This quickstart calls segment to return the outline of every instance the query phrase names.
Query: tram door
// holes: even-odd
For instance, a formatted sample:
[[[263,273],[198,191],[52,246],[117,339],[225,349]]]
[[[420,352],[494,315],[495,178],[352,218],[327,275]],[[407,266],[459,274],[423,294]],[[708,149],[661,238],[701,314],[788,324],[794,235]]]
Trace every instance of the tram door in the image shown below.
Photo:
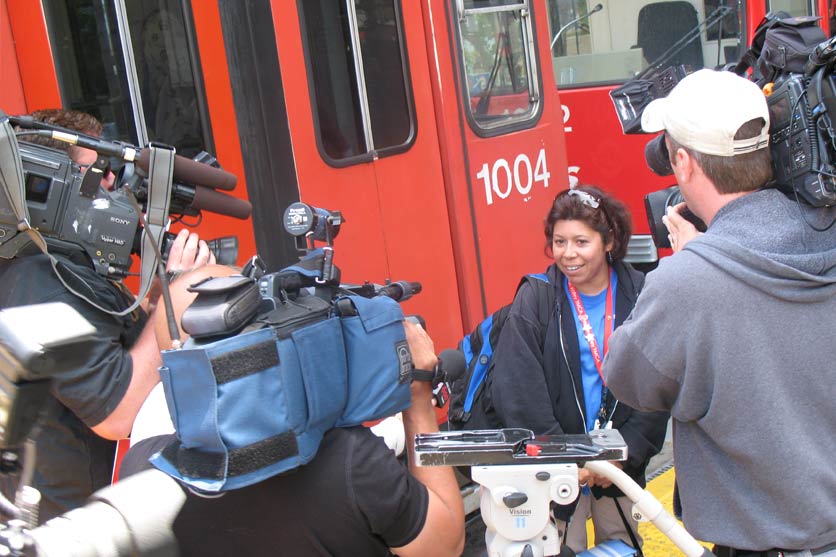
[[[405,311],[423,315],[437,343],[450,343],[461,334],[461,318],[454,261],[432,99],[427,83],[428,63],[420,3],[395,0],[308,0],[297,2],[275,0],[271,3],[286,106],[286,114],[300,196],[307,203],[341,212],[346,219],[335,242],[335,263],[340,267],[344,282],[419,281],[424,291],[404,305]]]
[[[568,186],[561,108],[548,57],[549,40],[545,2],[508,0],[465,0],[460,2],[447,2],[446,25],[450,32],[449,56],[453,62],[452,71],[459,97],[457,127],[448,129],[461,137],[463,177],[451,183],[451,204],[461,220],[471,225],[460,233],[462,272],[481,287],[481,299],[469,298],[466,321],[471,327],[486,313],[494,311],[511,300],[522,273],[542,272],[550,262],[544,253],[543,221],[556,194]]]
[[[347,221],[337,241],[337,249],[353,258],[342,268],[350,280],[392,278],[422,281],[424,292],[413,306],[426,313],[434,336],[448,345],[491,311],[508,302],[522,273],[544,270],[542,221],[555,194],[567,184],[559,104],[549,68],[544,73],[541,62],[549,54],[544,3],[525,0],[430,0],[419,2],[391,0],[308,0],[293,3],[275,0],[272,4],[289,124],[301,198],[346,212]]]

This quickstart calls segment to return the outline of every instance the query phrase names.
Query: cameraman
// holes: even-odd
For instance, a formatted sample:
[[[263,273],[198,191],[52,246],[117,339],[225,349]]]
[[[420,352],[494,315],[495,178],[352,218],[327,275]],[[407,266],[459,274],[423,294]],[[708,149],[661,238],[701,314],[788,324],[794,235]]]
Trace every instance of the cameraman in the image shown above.
[[[394,554],[404,556],[460,556],[464,546],[464,513],[458,485],[450,467],[416,467],[411,449],[409,469],[403,466],[380,438],[364,427],[334,428],[327,432],[314,459],[303,467],[244,488],[228,491],[220,497],[204,498],[191,493],[174,523],[174,529],[181,555],[322,555],[369,556]],[[438,431],[430,382],[414,381],[411,388],[412,405],[402,413],[408,448],[415,433]],[[415,367],[432,370],[437,361],[432,342],[424,330],[409,322],[403,322]],[[131,448],[121,466],[122,477],[149,468],[148,457],[167,444],[171,436],[149,437]]]
[[[75,131],[93,137],[100,137],[103,130],[103,125],[96,117],[88,113],[74,110],[52,109],[34,110],[30,115],[34,120]],[[54,139],[35,136],[25,136],[27,141],[67,152],[72,161],[79,165],[85,170],[97,160],[98,154],[93,150]],[[112,190],[115,179],[114,173],[109,169],[103,173],[101,186],[108,190]]]
[[[763,189],[772,177],[767,101],[759,88],[752,82],[728,72],[701,70],[683,79],[666,98],[653,101],[642,114],[644,131],[663,131],[673,171],[689,209],[709,225],[702,236],[674,210],[668,212],[667,221],[675,253],[650,273],[630,319],[614,332],[604,366],[607,383],[619,399],[640,409],[670,411],[674,422],[674,452],[685,527],[699,539],[716,543],[715,553],[729,556],[836,555],[836,476],[833,472],[833,443],[836,420],[834,382],[833,331],[836,326],[836,226],[836,209],[804,206],[775,189]]]
[[[65,302],[77,310],[96,328],[98,341],[87,355],[84,364],[53,379],[50,395],[45,405],[40,423],[30,436],[36,443],[37,452],[32,483],[42,494],[39,519],[43,522],[68,510],[83,505],[90,494],[110,483],[114,462],[115,440],[128,435],[140,406],[159,379],[157,369],[161,361],[152,325],[146,326],[148,315],[141,308],[124,317],[115,317],[98,310],[71,293],[56,275],[48,258],[39,254],[0,260],[0,309],[49,302]],[[57,271],[68,285],[103,307],[118,312],[130,306],[135,299],[122,283],[99,275],[84,252],[56,249],[50,251],[57,261]],[[184,271],[215,261],[205,242],[187,231],[181,231],[172,244],[167,264],[168,271]],[[86,114],[61,111],[46,111],[33,115],[51,123],[86,128],[79,131],[97,134],[96,119]],[[14,500],[20,478],[18,474],[3,474],[0,478],[0,488],[7,498]],[[171,294],[177,300],[188,300],[194,296],[175,284]],[[82,156],[86,154],[68,151],[69,156]],[[148,311],[156,313],[152,299]]]

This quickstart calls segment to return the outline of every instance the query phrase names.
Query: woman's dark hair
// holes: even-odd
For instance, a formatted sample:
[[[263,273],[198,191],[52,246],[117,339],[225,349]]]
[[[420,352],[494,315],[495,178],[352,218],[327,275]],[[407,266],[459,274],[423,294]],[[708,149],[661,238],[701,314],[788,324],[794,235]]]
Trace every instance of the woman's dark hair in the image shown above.
[[[613,240],[611,253],[612,261],[619,261],[624,258],[632,231],[632,223],[629,211],[623,203],[595,186],[584,185],[558,192],[544,223],[546,240],[545,253],[551,258],[554,224],[560,220],[573,220],[582,221],[601,235],[604,245]]]

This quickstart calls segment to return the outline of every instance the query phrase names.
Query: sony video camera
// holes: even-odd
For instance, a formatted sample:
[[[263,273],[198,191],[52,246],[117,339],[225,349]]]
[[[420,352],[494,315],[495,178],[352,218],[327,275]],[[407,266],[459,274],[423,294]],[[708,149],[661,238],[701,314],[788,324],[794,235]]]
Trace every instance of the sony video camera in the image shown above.
[[[110,193],[100,188],[97,182],[92,192],[81,192],[85,172],[63,152],[36,144],[20,142],[19,146],[24,172],[26,203],[30,218],[30,224],[44,235],[52,249],[72,253],[80,246],[89,256],[98,273],[103,275],[124,276],[131,265],[131,255],[140,221],[140,217],[123,191],[119,190]]]
[[[142,219],[131,198],[145,211],[148,205],[150,150],[80,135],[35,121],[27,117],[10,117],[10,121],[23,130],[15,135],[70,136],[77,145],[96,150],[99,154],[99,162],[86,169],[74,163],[66,152],[19,140],[18,148],[22,165],[26,204],[30,224],[43,235],[51,251],[68,255],[85,253],[99,274],[119,279],[127,275],[132,263],[131,254],[139,251]],[[215,189],[230,190],[235,187],[236,176],[210,165],[175,155],[172,186],[169,203],[169,216],[199,216],[202,209],[242,219],[248,218],[251,210],[249,203],[220,192]],[[212,242],[210,246],[220,263],[232,263],[237,257],[237,238],[225,237]],[[108,157],[124,161],[111,192],[101,187],[102,171],[108,168]],[[16,234],[16,227],[11,221],[0,223],[0,246]],[[160,247],[165,259],[174,236],[166,232]]]

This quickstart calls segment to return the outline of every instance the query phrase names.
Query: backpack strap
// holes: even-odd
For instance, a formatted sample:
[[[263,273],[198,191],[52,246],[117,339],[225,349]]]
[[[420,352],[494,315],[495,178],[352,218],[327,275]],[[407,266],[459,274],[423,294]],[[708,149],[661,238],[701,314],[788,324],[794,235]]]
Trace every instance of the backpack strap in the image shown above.
[[[545,344],[545,335],[554,310],[555,300],[554,285],[550,283],[548,276],[544,273],[537,274],[530,274],[523,277],[518,285],[517,289],[518,291],[522,284],[528,282],[535,290],[538,302],[538,319],[541,326],[539,343],[542,350]]]

